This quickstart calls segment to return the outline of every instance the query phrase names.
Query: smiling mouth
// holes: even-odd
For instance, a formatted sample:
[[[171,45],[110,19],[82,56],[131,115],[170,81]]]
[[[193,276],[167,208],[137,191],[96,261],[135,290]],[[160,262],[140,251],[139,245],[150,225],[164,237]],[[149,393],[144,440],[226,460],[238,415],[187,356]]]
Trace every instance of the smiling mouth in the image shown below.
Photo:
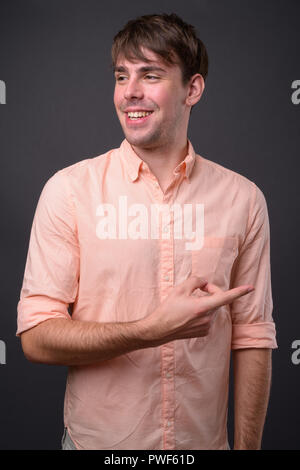
[[[141,122],[146,120],[153,112],[154,111],[143,111],[139,112],[130,112],[126,113],[127,120],[130,121],[137,121]]]

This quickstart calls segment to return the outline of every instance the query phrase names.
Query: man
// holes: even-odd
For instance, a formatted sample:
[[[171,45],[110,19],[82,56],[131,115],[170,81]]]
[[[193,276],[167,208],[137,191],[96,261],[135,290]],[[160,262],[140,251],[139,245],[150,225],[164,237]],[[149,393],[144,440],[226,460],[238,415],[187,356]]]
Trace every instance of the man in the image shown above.
[[[208,65],[205,45],[197,38],[193,27],[185,23],[176,15],[145,15],[131,21],[115,36],[112,51],[115,80],[114,104],[125,136],[121,146],[97,157],[84,160],[59,171],[48,180],[41,194],[34,218],[18,311],[18,331],[26,357],[33,362],[68,365],[69,369],[65,399],[63,449],[228,449],[227,413],[230,354],[233,349],[235,389],[235,449],[259,449],[269,396],[271,373],[271,350],[277,347],[272,312],[269,249],[269,226],[266,202],[260,189],[251,181],[196,154],[186,135],[191,109],[202,97]]]

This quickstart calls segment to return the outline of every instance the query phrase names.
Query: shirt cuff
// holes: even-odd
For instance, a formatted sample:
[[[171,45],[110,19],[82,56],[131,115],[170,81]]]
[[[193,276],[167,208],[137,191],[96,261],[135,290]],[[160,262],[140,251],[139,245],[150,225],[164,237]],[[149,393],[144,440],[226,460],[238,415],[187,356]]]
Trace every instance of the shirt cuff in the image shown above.
[[[278,348],[276,340],[276,331],[274,322],[262,322],[264,323],[241,324],[232,324],[232,334],[231,349],[254,348],[270,348],[274,349]]]
[[[51,299],[44,296],[36,296],[38,295],[29,297],[20,300],[17,307],[18,313],[17,329],[16,336],[20,336],[22,332],[32,328],[38,324],[46,320],[55,318],[72,319],[68,312],[66,304],[57,300]]]

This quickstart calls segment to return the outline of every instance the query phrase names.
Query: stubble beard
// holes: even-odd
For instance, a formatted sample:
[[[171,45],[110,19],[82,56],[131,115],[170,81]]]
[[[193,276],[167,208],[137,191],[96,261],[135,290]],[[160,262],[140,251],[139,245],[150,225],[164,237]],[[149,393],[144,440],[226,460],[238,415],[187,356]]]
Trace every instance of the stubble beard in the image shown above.
[[[125,131],[125,136],[127,140],[131,145],[147,149],[154,148],[160,145],[161,145],[162,138],[162,134],[160,130],[161,129],[156,129],[155,131],[145,135],[141,136],[133,136],[128,133],[128,135]]]
[[[127,131],[126,127],[122,128],[126,138],[126,139],[131,145],[145,149],[155,149],[161,147],[168,147],[168,144],[172,142],[175,133],[174,130],[174,125],[168,125],[169,123],[165,122],[165,124],[159,123],[155,129],[151,129],[144,134],[140,136],[136,135],[136,136]]]

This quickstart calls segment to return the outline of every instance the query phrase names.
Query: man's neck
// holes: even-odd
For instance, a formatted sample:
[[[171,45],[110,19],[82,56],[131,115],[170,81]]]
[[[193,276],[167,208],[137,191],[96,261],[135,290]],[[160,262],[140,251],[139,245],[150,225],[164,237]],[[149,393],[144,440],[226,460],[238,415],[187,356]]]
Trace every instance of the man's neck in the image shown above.
[[[174,178],[173,171],[186,157],[188,150],[188,141],[187,138],[184,144],[178,144],[171,147],[169,146],[165,148],[161,147],[161,146],[156,149],[149,149],[133,146],[132,147],[135,152],[148,166],[150,170],[156,177],[163,191],[163,193]]]

